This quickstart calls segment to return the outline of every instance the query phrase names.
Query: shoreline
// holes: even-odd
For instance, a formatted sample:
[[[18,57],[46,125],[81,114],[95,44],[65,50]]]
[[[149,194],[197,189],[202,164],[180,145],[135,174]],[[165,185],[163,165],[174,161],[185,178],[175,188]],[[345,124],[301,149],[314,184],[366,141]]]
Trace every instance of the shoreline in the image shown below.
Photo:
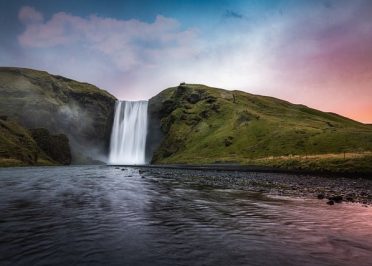
[[[186,167],[182,165],[141,165],[113,166],[115,169],[136,168],[143,178],[155,177],[166,178],[183,178],[185,182],[189,182],[193,184],[225,189],[236,189],[282,196],[305,197],[315,199],[317,198],[330,205],[338,204],[342,202],[362,204],[364,206],[372,205],[372,179],[365,178],[360,176],[352,178],[344,176],[334,175],[320,175],[309,173],[296,173],[285,171],[271,172],[272,169],[264,168],[237,167],[236,165],[230,165],[228,168],[214,165],[213,167],[207,166],[199,166],[195,165]]]
[[[242,172],[274,173],[292,174],[299,175],[315,175],[325,177],[345,177],[354,179],[357,178],[361,178],[372,179],[372,173],[354,171],[356,172],[343,172],[323,171],[309,170],[305,169],[303,170],[278,168],[266,166],[256,165],[227,164],[154,164],[132,165],[112,165],[106,164],[106,166],[111,167],[125,167],[148,168],[173,169],[190,170],[215,171]]]

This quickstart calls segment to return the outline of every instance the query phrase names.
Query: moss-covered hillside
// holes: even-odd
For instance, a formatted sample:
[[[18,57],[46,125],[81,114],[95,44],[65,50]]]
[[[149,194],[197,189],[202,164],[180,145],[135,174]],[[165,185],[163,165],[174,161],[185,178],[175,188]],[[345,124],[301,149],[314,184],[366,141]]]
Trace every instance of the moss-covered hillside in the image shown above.
[[[254,95],[239,91],[230,91],[199,85],[186,84],[167,89],[151,99],[149,105],[151,118],[150,125],[151,133],[158,131],[157,138],[159,142],[159,146],[150,138],[150,143],[153,163],[254,163],[260,158],[260,164],[271,165],[263,158],[294,158],[295,154],[300,158],[312,155],[326,154],[359,153],[372,151],[372,128],[368,125],[363,124],[332,113],[326,113],[301,105],[293,104],[276,98]],[[275,166],[279,166],[276,161]]]
[[[90,84],[79,82],[59,76],[52,75],[46,72],[21,68],[16,68],[0,67],[0,115],[5,115],[14,120],[24,127],[29,128],[45,128],[53,134],[64,134],[68,137],[72,151],[73,159],[76,164],[86,160],[88,156],[94,159],[98,159],[107,152],[110,136],[115,103],[116,98],[107,92],[96,87]]]
[[[29,130],[23,127],[16,122],[10,120],[4,116],[0,116],[0,166],[14,166],[37,165],[63,165],[71,163],[71,154],[67,137],[63,134],[57,135],[52,135],[45,129],[39,129]]]

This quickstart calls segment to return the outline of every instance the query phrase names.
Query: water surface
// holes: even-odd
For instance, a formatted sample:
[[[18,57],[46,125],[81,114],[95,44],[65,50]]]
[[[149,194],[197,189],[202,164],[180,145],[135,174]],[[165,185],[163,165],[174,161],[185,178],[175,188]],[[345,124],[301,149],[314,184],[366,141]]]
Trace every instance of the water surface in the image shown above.
[[[354,204],[339,204],[330,207],[323,202],[315,199],[289,198],[205,185],[176,176],[153,174],[133,168],[118,169],[104,166],[66,167],[12,168],[0,169],[0,265],[7,265],[210,265],[372,265],[372,209]]]

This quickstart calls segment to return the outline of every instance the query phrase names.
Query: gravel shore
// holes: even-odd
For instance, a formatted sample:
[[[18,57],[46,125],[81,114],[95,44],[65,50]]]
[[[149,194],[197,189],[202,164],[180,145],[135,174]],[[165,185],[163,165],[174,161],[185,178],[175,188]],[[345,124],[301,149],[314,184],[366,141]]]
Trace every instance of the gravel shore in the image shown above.
[[[331,205],[343,202],[351,202],[360,203],[366,206],[372,204],[372,179],[354,177],[356,178],[333,176],[301,175],[294,174],[278,173],[258,172],[211,170],[206,169],[202,170],[165,168],[139,167],[139,171],[143,177],[182,178],[186,182],[190,182],[193,184],[209,186],[221,188],[228,188],[246,190],[257,192],[268,193],[277,195],[318,198],[328,204]]]

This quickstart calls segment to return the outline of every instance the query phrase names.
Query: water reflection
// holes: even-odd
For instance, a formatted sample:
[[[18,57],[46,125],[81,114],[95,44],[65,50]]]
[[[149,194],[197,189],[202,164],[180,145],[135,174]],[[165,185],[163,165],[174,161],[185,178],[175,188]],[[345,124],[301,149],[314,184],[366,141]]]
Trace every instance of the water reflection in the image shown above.
[[[0,170],[0,265],[29,265],[34,264],[47,265],[84,264],[129,265],[334,265],[368,265],[372,258],[372,209],[353,204],[329,206],[316,200],[276,197],[265,194],[202,185],[197,180],[185,182],[181,177],[141,172],[134,168],[90,167],[17,168]]]

